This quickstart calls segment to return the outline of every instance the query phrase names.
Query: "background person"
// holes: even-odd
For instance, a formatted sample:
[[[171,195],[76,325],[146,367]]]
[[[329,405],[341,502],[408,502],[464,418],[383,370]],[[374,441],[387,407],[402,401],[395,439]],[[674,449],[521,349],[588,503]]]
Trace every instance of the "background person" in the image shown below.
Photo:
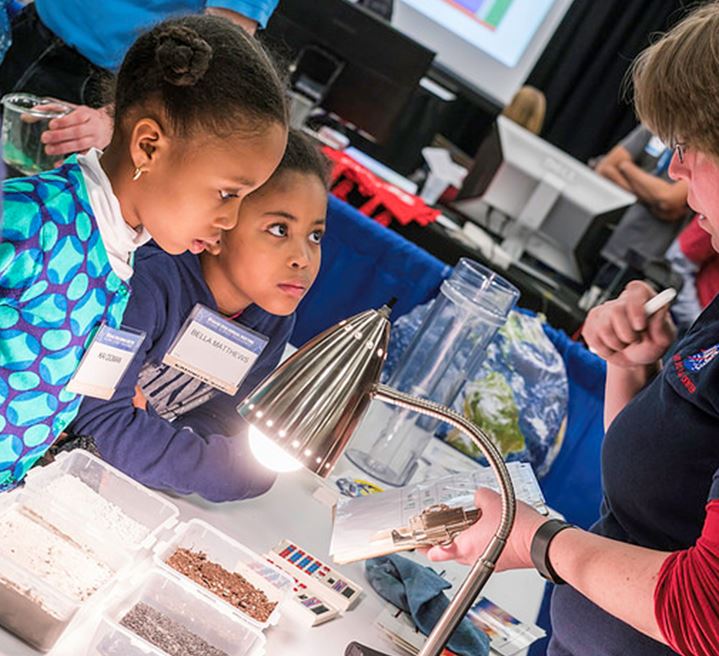
[[[672,180],[669,175],[669,165],[671,158],[671,150],[645,126],[639,125],[597,163],[596,172],[638,197],[638,201],[625,212],[602,251],[603,258],[616,266],[624,263],[630,247],[647,260],[663,257],[688,215],[686,182]]]
[[[78,106],[74,111],[63,117],[53,120],[43,137],[47,153],[60,158],[74,152],[83,152],[92,147],[103,149],[110,143],[113,123],[104,92],[108,81],[118,69],[125,54],[139,33],[169,17],[203,12],[212,13],[231,20],[253,35],[258,26],[264,27],[279,0],[76,0],[35,0],[24,8],[12,21],[12,43],[0,65],[0,96],[15,91],[53,97]]]
[[[531,132],[538,135],[541,133],[546,113],[546,99],[543,92],[529,85],[525,85],[516,92],[509,104],[505,106],[501,113],[513,121]]]

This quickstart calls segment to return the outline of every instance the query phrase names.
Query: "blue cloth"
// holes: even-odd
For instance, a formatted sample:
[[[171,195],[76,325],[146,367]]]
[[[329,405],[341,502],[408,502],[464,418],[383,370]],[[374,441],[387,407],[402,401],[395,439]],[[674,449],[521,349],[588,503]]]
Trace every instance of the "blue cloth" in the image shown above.
[[[74,155],[60,168],[32,177],[12,179],[4,183],[4,222],[0,247],[0,490],[13,487],[52,444],[77,413],[82,397],[66,389],[95,331],[103,323],[118,329],[128,301],[129,287],[112,270],[89,200],[83,174]]]
[[[0,0],[0,62],[2,61],[12,42],[11,19],[22,9],[22,5],[16,0]],[[3,177],[4,179],[4,170]]]
[[[452,585],[428,567],[422,566],[400,555],[394,554],[368,560],[365,565],[367,578],[377,593],[395,606],[409,613],[418,629],[425,635],[429,634],[450,602],[443,591]],[[460,656],[486,656],[489,652],[489,637],[474,626],[468,619],[464,618],[455,630],[447,645],[448,649]]]
[[[215,310],[216,304],[202,276],[199,258],[191,253],[171,257],[152,243],[138,250],[132,282],[133,293],[123,321],[125,326],[146,332],[147,337],[111,400],[85,399],[71,427],[73,434],[93,436],[102,457],[135,479],[151,487],[186,493],[195,492],[212,501],[240,499],[259,495],[271,486],[275,477],[262,468],[249,453],[245,425],[235,410],[236,406],[278,363],[293,327],[294,317],[273,316],[256,306],[249,306],[236,321],[268,337],[270,341],[255,363],[234,397],[218,392],[214,398],[171,423],[159,416],[149,401],[147,411],[135,409],[132,402],[141,369],[148,363],[154,365],[160,376],[164,356],[195,304],[200,303]],[[175,394],[183,395],[182,377],[188,387],[196,388],[196,380],[179,373],[171,379]]]
[[[716,436],[719,416],[719,299],[715,299],[669,355],[661,373],[635,397],[613,421],[605,436],[602,452],[604,495],[600,520],[591,528],[593,532],[624,542],[662,551],[683,550],[693,546],[700,534],[705,518],[705,505],[719,490],[711,488],[719,463],[719,443]],[[640,656],[663,656],[675,653],[612,617],[567,585],[555,589],[552,604],[553,639],[548,653],[554,656],[577,654],[596,656],[625,653]]]
[[[603,414],[606,367],[603,360],[590,352],[581,344],[572,340],[562,331],[544,323],[544,331],[562,356],[566,367],[569,385],[569,400],[564,443],[548,474],[539,482],[548,504],[562,514],[571,523],[587,529],[598,520],[602,497],[601,467],[601,447],[604,436]],[[530,656],[545,656],[548,641],[551,635],[550,600],[554,586],[548,583],[536,623],[547,631],[547,637],[534,643],[529,650]]]
[[[216,7],[230,9],[255,20],[264,28],[279,0],[35,0],[36,9],[43,23],[66,44],[74,48],[95,65],[113,71],[118,69],[126,52],[141,32],[169,17],[202,12],[207,7]]]
[[[364,310],[380,307],[394,297],[398,300],[392,312],[392,319],[407,313],[413,308],[435,296],[441,283],[451,272],[451,268],[403,237],[370,219],[348,204],[330,195],[327,216],[327,231],[322,243],[322,262],[317,280],[299,306],[297,313],[297,323],[291,339],[293,345],[300,346],[320,332],[341,320]]]
[[[604,433],[603,415],[606,368],[604,361],[590,352],[584,345],[572,340],[562,331],[545,324],[544,331],[562,356],[566,368],[569,385],[569,399],[567,411],[567,424],[563,444],[547,475],[539,482],[549,505],[560,513],[571,523],[587,529],[599,518],[599,510],[602,498],[602,487],[600,465],[600,456]]]
[[[11,27],[10,22],[12,7],[12,2],[9,0],[0,0],[0,61],[2,61],[11,44],[12,40]]]

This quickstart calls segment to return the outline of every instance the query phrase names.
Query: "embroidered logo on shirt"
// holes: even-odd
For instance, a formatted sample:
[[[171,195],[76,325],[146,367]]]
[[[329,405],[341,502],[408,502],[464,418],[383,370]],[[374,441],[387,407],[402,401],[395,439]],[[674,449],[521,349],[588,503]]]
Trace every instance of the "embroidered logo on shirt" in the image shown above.
[[[680,354],[675,354],[672,359],[678,379],[690,393],[694,393],[696,391],[696,387],[689,377],[686,372],[685,363]]]
[[[688,357],[684,360],[684,365],[687,370],[696,372],[699,371],[712,361],[719,353],[719,343],[713,346],[703,350],[696,354]]]
[[[696,390],[696,384],[689,378],[689,373],[694,373],[698,372],[715,359],[719,354],[719,343],[697,353],[684,358],[679,354],[675,354],[672,359],[677,377],[687,390],[693,394]]]

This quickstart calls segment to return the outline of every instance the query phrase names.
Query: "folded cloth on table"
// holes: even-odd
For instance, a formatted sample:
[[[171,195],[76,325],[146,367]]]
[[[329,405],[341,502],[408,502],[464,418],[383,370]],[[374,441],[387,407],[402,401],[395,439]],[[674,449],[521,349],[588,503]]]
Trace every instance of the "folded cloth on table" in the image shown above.
[[[450,602],[442,590],[452,587],[450,583],[428,567],[422,566],[407,558],[395,554],[367,560],[365,565],[367,578],[377,593],[392,604],[409,613],[418,629],[425,635],[429,634]],[[446,647],[459,656],[485,656],[489,654],[490,643],[489,638],[465,617],[455,630]]]

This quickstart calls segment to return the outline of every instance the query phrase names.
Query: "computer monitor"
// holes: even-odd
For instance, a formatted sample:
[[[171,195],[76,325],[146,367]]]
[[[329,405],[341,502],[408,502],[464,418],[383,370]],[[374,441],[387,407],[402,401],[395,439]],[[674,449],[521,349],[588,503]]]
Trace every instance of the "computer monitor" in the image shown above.
[[[445,66],[503,106],[509,103],[516,90],[522,85],[562,20],[573,0],[395,0],[395,9],[392,22],[401,30],[437,52],[437,62]]]
[[[388,140],[407,103],[434,59],[435,53],[394,28],[387,22],[368,11],[343,0],[282,0],[271,18],[263,37],[270,48],[286,59],[295,59],[309,48],[313,54],[312,59],[317,60],[317,50],[322,51],[341,64],[341,69],[321,101],[322,108],[356,127],[376,142],[382,143]]]
[[[597,174],[584,164],[503,116],[499,116],[488,136],[480,145],[473,167],[468,174],[455,204],[458,210],[484,227],[499,233],[503,248],[517,263],[525,253],[576,283],[588,283],[595,272],[601,247],[610,233],[611,224],[616,223],[627,207],[637,201],[635,196]],[[499,212],[505,219],[500,227],[489,223],[493,212]]]

